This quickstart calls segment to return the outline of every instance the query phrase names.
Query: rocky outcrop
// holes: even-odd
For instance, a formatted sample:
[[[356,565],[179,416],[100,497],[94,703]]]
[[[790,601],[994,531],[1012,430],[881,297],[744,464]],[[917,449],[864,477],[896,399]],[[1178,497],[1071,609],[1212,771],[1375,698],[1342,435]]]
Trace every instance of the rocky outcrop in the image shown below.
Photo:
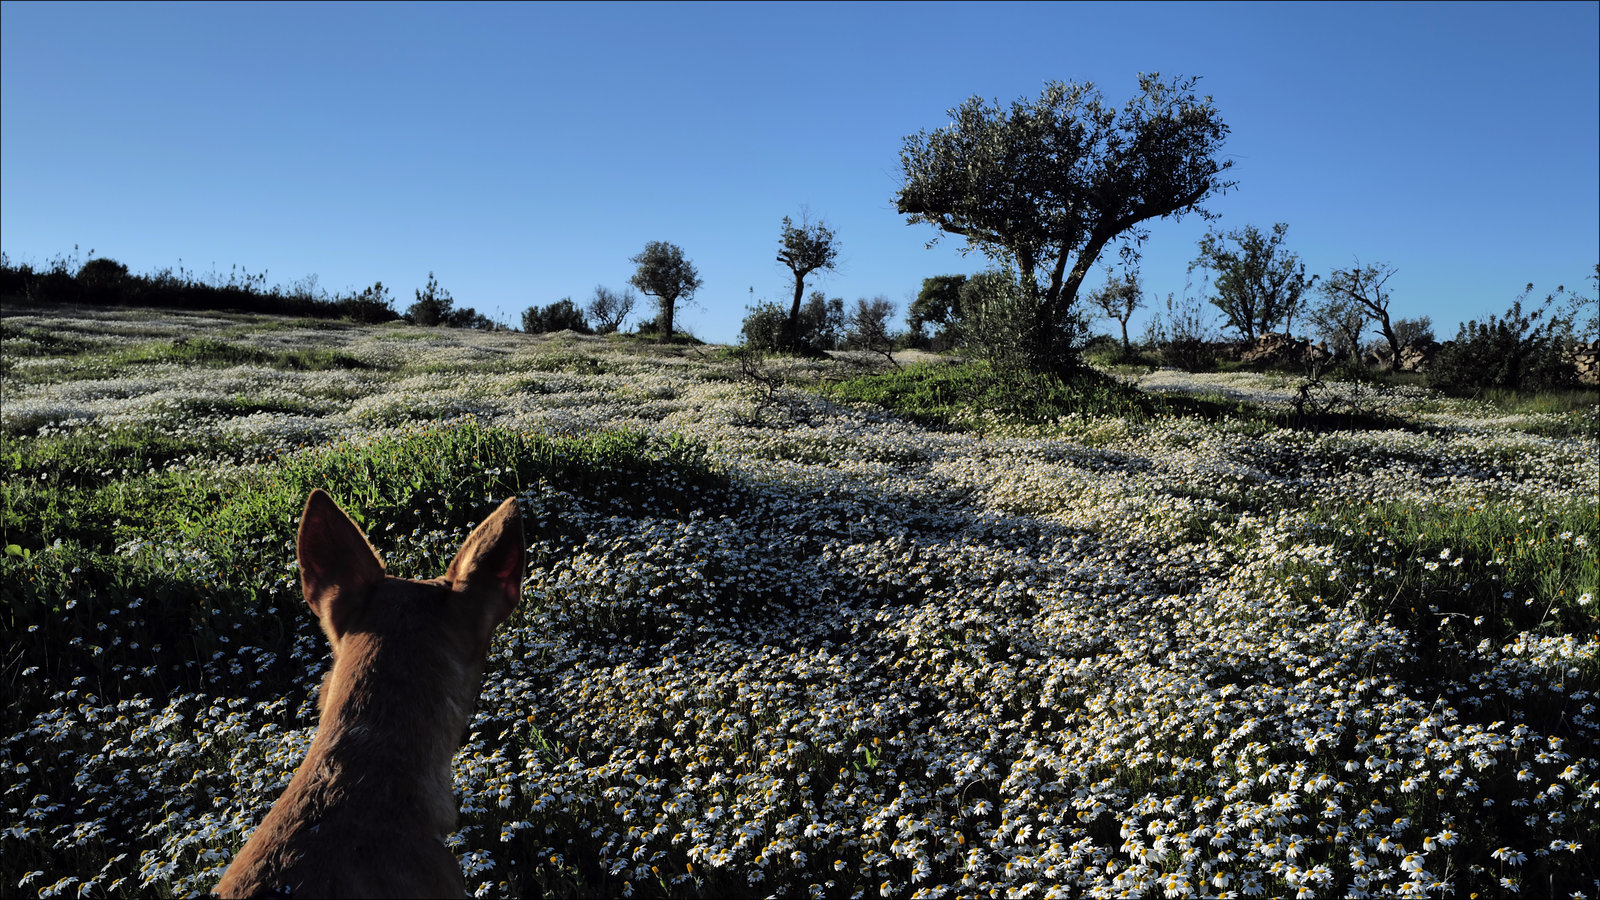
[[[1301,366],[1328,362],[1333,357],[1324,347],[1281,333],[1269,333],[1260,336],[1253,345],[1248,345],[1238,356],[1239,361],[1249,365],[1278,366]]]

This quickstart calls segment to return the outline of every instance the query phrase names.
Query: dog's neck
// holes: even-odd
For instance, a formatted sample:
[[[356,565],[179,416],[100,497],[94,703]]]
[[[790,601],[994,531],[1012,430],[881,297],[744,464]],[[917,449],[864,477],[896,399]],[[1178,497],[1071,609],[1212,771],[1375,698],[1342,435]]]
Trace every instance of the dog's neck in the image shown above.
[[[315,760],[312,777],[337,785],[341,803],[368,809],[392,808],[398,812],[424,810],[429,829],[442,836],[454,829],[457,813],[450,766],[469,718],[479,677],[446,654],[435,652],[422,657],[383,646],[385,639],[369,635],[351,635],[342,640],[338,657],[323,686],[322,719],[306,761]]]

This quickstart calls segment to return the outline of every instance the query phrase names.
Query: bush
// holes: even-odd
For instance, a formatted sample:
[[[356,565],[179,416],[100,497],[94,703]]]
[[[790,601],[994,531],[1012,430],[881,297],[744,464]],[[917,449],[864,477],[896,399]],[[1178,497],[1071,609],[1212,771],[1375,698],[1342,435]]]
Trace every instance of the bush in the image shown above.
[[[800,308],[799,315],[798,334],[792,348],[804,354],[837,349],[840,344],[846,323],[842,298],[827,298],[820,292],[814,292]],[[764,301],[751,308],[741,328],[741,342],[748,348],[761,351],[790,351],[791,345],[787,338],[788,314],[778,303]]]
[[[741,344],[749,349],[766,352],[775,351],[785,348],[784,333],[787,323],[787,313],[776,302],[762,302],[751,308],[741,327]]]
[[[569,330],[583,334],[592,334],[593,330],[583,310],[579,309],[568,297],[544,307],[531,306],[522,313],[522,331],[532,334]]]
[[[1165,301],[1165,317],[1159,312],[1153,317],[1146,334],[1146,343],[1155,347],[1167,364],[1191,372],[1207,371],[1215,368],[1217,357],[1216,340],[1218,336],[1214,322],[1199,299],[1186,295],[1179,301],[1170,292]]]
[[[350,296],[338,298],[335,303],[341,313],[356,322],[368,324],[378,324],[399,318],[393,308],[392,299],[382,282],[378,281],[372,286]]]
[[[1571,339],[1571,319],[1550,314],[1556,295],[1551,294],[1540,308],[1524,314],[1523,304],[1531,285],[1512,304],[1503,319],[1491,315],[1487,322],[1470,321],[1462,325],[1454,341],[1444,345],[1435,356],[1428,372],[1428,383],[1432,388],[1456,395],[1474,395],[1489,389],[1548,391],[1568,389],[1577,385],[1577,371],[1565,352]]]

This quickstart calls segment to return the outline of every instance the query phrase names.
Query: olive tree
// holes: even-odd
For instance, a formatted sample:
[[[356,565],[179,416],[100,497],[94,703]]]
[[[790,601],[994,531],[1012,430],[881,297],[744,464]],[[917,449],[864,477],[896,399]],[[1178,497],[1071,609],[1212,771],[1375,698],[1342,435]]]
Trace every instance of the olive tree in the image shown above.
[[[1315,278],[1308,280],[1298,255],[1283,249],[1283,241],[1288,227],[1287,223],[1275,223],[1269,237],[1252,225],[1224,233],[1209,229],[1199,242],[1199,254],[1188,267],[1214,271],[1212,304],[1222,311],[1228,325],[1249,342],[1282,326],[1287,332],[1300,305],[1302,293]]]
[[[927,345],[939,350],[948,349],[956,343],[960,321],[960,291],[967,281],[967,276],[958,274],[925,278],[917,296],[911,304],[907,316],[910,339],[919,346]],[[928,322],[937,325],[939,329],[929,338],[923,328]]]
[[[1020,335],[1025,364],[1035,369],[1064,369],[1076,363],[1073,307],[1084,278],[1106,247],[1116,240],[1130,261],[1147,235],[1140,223],[1194,212],[1212,218],[1200,205],[1205,198],[1234,186],[1218,176],[1232,164],[1217,158],[1228,131],[1210,97],[1195,96],[1196,78],[1162,80],[1158,74],[1140,75],[1140,94],[1119,110],[1106,104],[1093,84],[1049,82],[1039,99],[1014,101],[1009,110],[974,97],[952,111],[949,126],[908,137],[900,155],[905,177],[895,203],[909,224],[926,222],[1015,271],[1026,334]]]
[[[838,248],[835,232],[823,222],[810,223],[804,213],[801,222],[797,227],[789,216],[784,217],[777,260],[789,268],[794,278],[792,302],[787,323],[787,338],[791,349],[797,349],[800,341],[801,323],[801,308],[805,279],[810,274],[818,270],[832,270],[836,264]]]
[[[688,301],[703,284],[692,264],[686,259],[681,248],[668,242],[650,241],[640,254],[629,259],[637,268],[629,283],[643,293],[656,298],[659,308],[659,332],[661,341],[669,341],[673,333],[673,322],[675,307],[680,300]]]

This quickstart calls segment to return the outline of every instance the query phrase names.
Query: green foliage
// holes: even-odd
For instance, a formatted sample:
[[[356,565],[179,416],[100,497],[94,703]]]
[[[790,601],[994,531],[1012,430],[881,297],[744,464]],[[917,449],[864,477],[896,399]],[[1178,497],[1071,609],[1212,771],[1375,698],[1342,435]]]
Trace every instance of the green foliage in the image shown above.
[[[364,527],[384,523],[386,534],[438,528],[463,531],[502,500],[537,483],[553,483],[592,502],[617,502],[670,515],[698,504],[726,485],[702,446],[682,437],[653,438],[636,431],[603,431],[576,437],[549,437],[468,423],[427,427],[368,441],[318,448],[231,470],[162,468],[173,461],[236,448],[170,436],[153,429],[30,441],[6,452],[2,544],[19,548],[0,561],[0,586],[9,634],[29,636],[6,666],[42,665],[49,671],[71,671],[79,636],[94,633],[91,609],[60,617],[78,597],[119,608],[140,596],[160,608],[161,634],[121,634],[122,639],[161,644],[181,639],[211,646],[217,641],[208,626],[214,608],[252,609],[268,590],[283,608],[282,634],[293,633],[301,616],[293,584],[274,589],[268,572],[283,572],[285,545],[311,488],[324,487]],[[396,574],[432,578],[449,559],[414,557],[390,561]],[[182,565],[158,552],[161,543],[182,536],[194,550]],[[561,522],[536,516],[532,531],[549,539],[565,534]],[[41,682],[15,702],[37,708],[48,693]],[[382,550],[386,538],[373,535]]]
[[[842,298],[828,298],[819,291],[813,293],[799,309],[798,325],[793,325],[794,319],[776,303],[763,302],[750,309],[741,327],[741,345],[760,352],[787,351],[803,353],[818,353],[839,348],[847,322]]]
[[[1288,227],[1287,223],[1275,223],[1270,237],[1264,235],[1253,225],[1225,233],[1210,229],[1199,242],[1199,254],[1190,265],[1191,270],[1198,267],[1215,271],[1212,285],[1216,293],[1209,302],[1223,312],[1228,325],[1248,341],[1275,331],[1290,322],[1300,303],[1301,296],[1308,284],[1304,265],[1296,254],[1284,250],[1282,244]]]
[[[1593,633],[1600,625],[1600,556],[1592,542],[1600,538],[1600,502],[1586,501],[1530,507],[1509,499],[1501,503],[1423,505],[1355,499],[1316,511],[1310,537],[1330,548],[1329,563],[1295,563],[1282,570],[1295,593],[1335,604],[1354,600],[1371,620],[1385,619],[1415,635],[1421,670],[1437,676],[1465,665],[1459,657],[1486,638],[1497,645],[1518,632],[1557,634]]]
[[[1121,350],[1124,357],[1132,356],[1133,350],[1128,333],[1128,323],[1135,311],[1143,307],[1142,286],[1137,268],[1126,268],[1120,278],[1107,266],[1105,284],[1088,296],[1090,304],[1104,317],[1116,320],[1121,328]]]
[[[125,265],[110,259],[95,258],[91,249],[89,260],[81,264],[65,257],[53,258],[45,269],[36,269],[28,264],[15,264],[8,258],[0,261],[0,294],[42,305],[86,304],[197,310],[227,310],[330,318],[349,317],[359,322],[378,323],[398,318],[381,283],[353,296],[330,298],[315,289],[315,276],[309,276],[290,286],[266,287],[266,272],[252,274],[234,265],[226,275],[214,272],[202,277],[181,267],[175,271],[170,268],[147,275],[130,273]]]
[[[575,305],[570,298],[564,298],[545,307],[530,306],[522,313],[522,331],[532,334],[569,330],[582,334],[590,334],[594,333],[584,312]]]
[[[959,293],[960,321],[959,330],[961,342],[997,369],[1035,369],[1033,351],[1036,346],[1038,323],[1033,304],[1027,297],[1013,270],[1007,268],[978,274],[963,284]]]
[[[380,280],[373,285],[347,297],[340,298],[335,302],[342,313],[354,321],[365,324],[376,324],[400,318],[393,308],[393,298]]]
[[[764,301],[749,309],[741,327],[740,340],[741,346],[757,351],[770,352],[785,348],[787,344],[786,336],[788,317],[787,312],[776,302]]]
[[[138,345],[114,353],[108,360],[112,365],[165,363],[189,366],[228,366],[255,364],[294,370],[361,369],[373,368],[370,364],[344,353],[323,348],[273,352],[208,338],[180,338],[167,342],[156,342]]]
[[[889,320],[895,313],[895,306],[888,298],[881,295],[871,299],[857,298],[845,326],[843,345],[846,349],[865,350],[887,353],[892,351],[901,337],[890,331]]]
[[[1530,283],[1502,318],[1491,315],[1485,323],[1473,319],[1461,326],[1454,341],[1442,346],[1434,358],[1427,374],[1430,386],[1447,393],[1468,397],[1487,389],[1546,391],[1575,388],[1577,371],[1565,353],[1571,330],[1571,319],[1551,311],[1560,292],[1548,296],[1541,307],[1525,313],[1522,304],[1533,287]]]
[[[655,331],[663,341],[673,339],[675,309],[678,302],[690,300],[703,283],[693,265],[685,256],[681,248],[668,242],[650,241],[640,254],[629,259],[637,268],[629,283],[643,293],[656,298],[659,310]]]
[[[129,278],[129,270],[126,265],[108,258],[93,258],[84,263],[77,273],[77,280],[85,302],[101,304],[114,303],[123,293]]]
[[[450,293],[440,287],[434,275],[430,272],[426,286],[416,292],[416,301],[407,309],[404,318],[413,324],[430,327],[472,328],[482,330],[495,330],[498,326],[471,307],[456,308]],[[381,290],[381,281],[378,286]]]
[[[926,278],[908,313],[909,341],[916,346],[937,350],[946,350],[955,347],[958,342],[960,311],[960,291],[967,280],[967,275],[943,275]],[[930,323],[939,327],[932,335],[925,334],[925,326]]]
[[[787,349],[798,350],[805,344],[802,304],[805,277],[816,270],[832,270],[836,263],[839,247],[835,232],[823,222],[810,223],[804,216],[799,226],[795,225],[790,217],[784,216],[777,259],[790,269],[794,280],[792,301],[786,324]],[[818,347],[813,338],[811,346]]]
[[[999,370],[982,362],[957,365],[920,364],[891,372],[844,380],[827,388],[828,397],[841,402],[870,403],[925,425],[980,431],[992,424],[1044,424],[1073,414],[1086,417],[1124,415],[1142,418],[1162,410],[1194,409],[1201,404],[1184,398],[1164,398],[1146,394],[1087,368],[1067,378],[1018,370]]]
[[[1217,158],[1227,131],[1210,99],[1195,96],[1196,78],[1161,81],[1158,75],[1140,75],[1141,94],[1119,111],[1106,105],[1092,84],[1049,82],[1038,100],[1013,102],[1009,111],[975,97],[950,113],[951,125],[907,138],[901,156],[905,179],[895,203],[910,223],[926,222],[1016,270],[1021,304],[1032,320],[1028,363],[1034,369],[1071,369],[1075,351],[1070,319],[1081,282],[1102,251],[1113,241],[1123,241],[1126,255],[1146,234],[1140,223],[1200,210],[1202,200],[1233,185],[1218,178],[1232,163]]]

